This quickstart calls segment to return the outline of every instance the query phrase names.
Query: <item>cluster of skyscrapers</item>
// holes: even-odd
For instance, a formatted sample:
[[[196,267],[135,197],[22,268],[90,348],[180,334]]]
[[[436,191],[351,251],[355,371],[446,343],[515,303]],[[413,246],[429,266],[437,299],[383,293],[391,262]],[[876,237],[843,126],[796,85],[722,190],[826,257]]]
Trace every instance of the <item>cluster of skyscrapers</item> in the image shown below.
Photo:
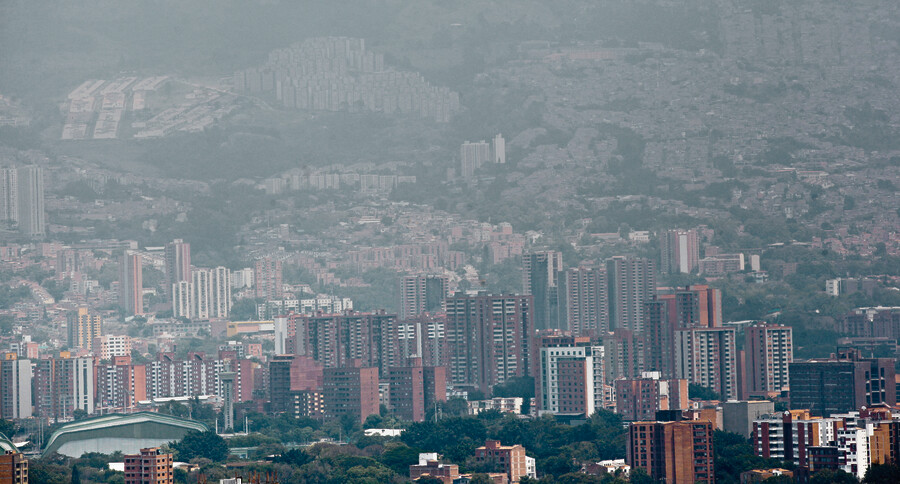
[[[173,316],[191,319],[227,318],[231,305],[231,272],[225,267],[217,267],[213,269],[193,268],[190,262],[190,245],[179,238],[165,246],[165,257],[168,281],[171,292]]]
[[[237,92],[255,94],[264,93],[271,94],[287,108],[327,111],[345,111],[358,112],[364,110],[378,112],[412,114],[446,123],[460,109],[459,95],[445,87],[432,86],[418,73],[394,71],[385,68],[383,54],[368,51],[364,40],[342,37],[308,38],[289,47],[272,51],[266,64],[260,67],[234,72],[234,87]]]
[[[171,302],[173,316],[194,319],[227,318],[232,304],[232,271],[222,266],[214,268],[196,268],[191,265],[190,244],[180,239],[176,239],[166,245],[164,249],[166,282],[166,289]],[[126,250],[119,260],[119,277],[118,298],[120,307],[129,315],[138,315],[144,313],[142,256],[136,251]],[[268,284],[277,275],[264,273],[256,277],[274,295],[278,294],[276,288],[280,289],[280,270],[277,276],[278,284]]]

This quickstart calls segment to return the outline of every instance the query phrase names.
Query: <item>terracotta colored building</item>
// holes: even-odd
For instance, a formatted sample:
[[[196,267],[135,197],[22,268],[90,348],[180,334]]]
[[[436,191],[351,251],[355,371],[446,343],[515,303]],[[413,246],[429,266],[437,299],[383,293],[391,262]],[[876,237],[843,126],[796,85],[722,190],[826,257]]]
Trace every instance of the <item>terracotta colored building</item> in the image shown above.
[[[706,328],[721,327],[722,323],[721,290],[703,285],[692,285],[675,292],[677,320],[678,327],[683,328],[697,327]]]
[[[133,365],[130,356],[115,356],[109,364],[96,364],[96,402],[99,407],[111,411],[123,411],[129,408],[133,408],[137,402],[147,400],[146,369],[145,365]]]
[[[323,398],[325,418],[330,419],[339,418],[344,415],[351,415],[363,422],[369,414],[379,414],[379,385],[378,368],[357,366],[344,368],[325,368],[324,373]]]
[[[28,460],[22,454],[15,452],[7,452],[3,455],[0,455],[0,483],[5,484],[28,484]]]
[[[434,453],[423,453],[419,455],[419,463],[410,466],[410,480],[415,480],[426,475],[440,480],[445,484],[451,484],[460,477],[458,465],[452,464],[445,464],[439,463],[438,455]]]
[[[391,367],[386,370],[386,379],[389,384],[389,404],[395,415],[402,419],[416,422],[423,421],[428,408],[432,408],[437,401],[446,401],[446,373],[444,367],[423,367],[421,358],[410,358],[410,366],[400,367]]]
[[[745,329],[745,376],[741,391],[742,398],[759,397],[766,397],[771,393],[778,394],[789,387],[789,365],[793,360],[792,327],[770,323],[757,323]]]
[[[173,455],[161,453],[160,448],[148,448],[140,450],[140,454],[124,456],[125,470],[125,484],[173,484]]]
[[[630,424],[628,442],[626,450],[626,462],[634,468],[644,468],[653,479],[668,482],[676,482],[680,484],[701,483],[713,483],[715,478],[713,464],[713,427],[710,422],[690,421],[658,422],[641,421]]]
[[[658,410],[682,410],[687,409],[689,404],[688,393],[688,382],[684,379],[661,380],[658,372],[644,372],[643,378],[617,380],[615,384],[616,396],[616,412],[623,416],[623,419],[628,421],[653,420]]]
[[[269,363],[269,386],[270,408],[272,412],[280,412],[293,411],[293,393],[304,391],[318,391],[322,388],[324,375],[322,366],[309,357],[293,355],[275,355]]]
[[[506,446],[501,445],[501,441],[491,440],[487,440],[485,445],[476,449],[475,454],[475,461],[480,464],[488,463],[492,463],[504,471],[507,475],[510,483],[517,483],[524,477],[528,475],[525,448],[520,445]]]
[[[740,480],[741,484],[750,484],[759,482],[763,482],[767,479],[778,476],[793,477],[793,472],[789,470],[778,468],[773,468],[771,469],[764,469],[752,470],[741,473]]]

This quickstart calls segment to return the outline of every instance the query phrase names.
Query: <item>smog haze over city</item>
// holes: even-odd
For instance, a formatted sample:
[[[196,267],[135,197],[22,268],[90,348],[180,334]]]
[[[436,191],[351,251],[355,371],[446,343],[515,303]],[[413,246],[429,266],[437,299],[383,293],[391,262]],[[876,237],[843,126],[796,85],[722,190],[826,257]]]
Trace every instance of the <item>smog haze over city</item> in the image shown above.
[[[900,345],[900,8],[895,0],[0,0],[0,456],[0,483],[320,483],[900,483]]]

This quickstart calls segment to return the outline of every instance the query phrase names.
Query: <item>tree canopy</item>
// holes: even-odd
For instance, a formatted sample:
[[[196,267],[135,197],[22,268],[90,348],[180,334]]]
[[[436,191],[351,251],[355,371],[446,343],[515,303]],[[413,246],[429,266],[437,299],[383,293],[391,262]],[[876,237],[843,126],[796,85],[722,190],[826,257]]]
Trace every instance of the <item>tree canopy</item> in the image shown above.
[[[212,431],[198,432],[200,431],[193,431],[189,433],[180,441],[170,444],[170,446],[175,453],[175,458],[181,461],[188,462],[193,459],[198,457],[205,458],[218,462],[224,461],[228,454],[228,447],[224,439]]]

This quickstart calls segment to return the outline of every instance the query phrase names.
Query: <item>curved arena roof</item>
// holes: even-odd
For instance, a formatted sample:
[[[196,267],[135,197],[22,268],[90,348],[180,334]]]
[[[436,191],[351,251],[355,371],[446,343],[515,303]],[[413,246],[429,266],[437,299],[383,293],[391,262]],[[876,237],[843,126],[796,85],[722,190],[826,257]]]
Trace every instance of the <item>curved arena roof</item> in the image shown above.
[[[200,422],[152,412],[140,412],[131,414],[113,414],[76,421],[63,425],[50,436],[42,455],[46,456],[56,452],[63,455],[77,458],[87,452],[94,452],[109,454],[119,451],[125,454],[138,454],[141,448],[156,447],[171,441],[180,440],[186,434],[192,431],[208,431],[210,427]]]
[[[7,452],[11,452],[18,453],[19,451],[15,444],[4,434],[0,433],[0,451]]]

